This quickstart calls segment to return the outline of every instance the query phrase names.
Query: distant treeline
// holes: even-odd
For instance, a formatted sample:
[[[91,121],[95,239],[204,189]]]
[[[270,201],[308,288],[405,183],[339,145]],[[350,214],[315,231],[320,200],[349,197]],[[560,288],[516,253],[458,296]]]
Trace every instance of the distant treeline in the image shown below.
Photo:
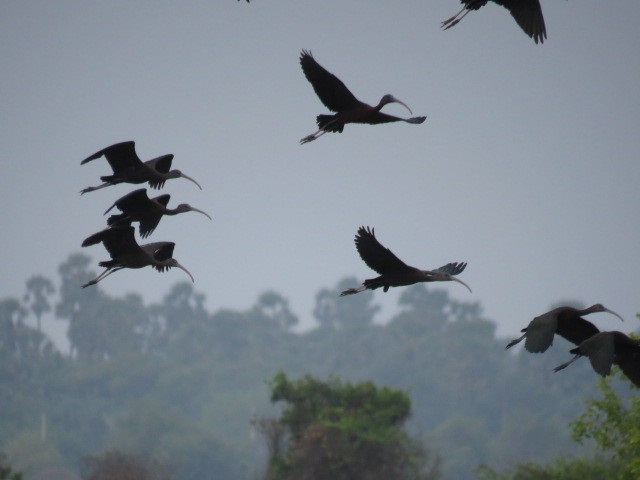
[[[24,298],[2,298],[0,309],[0,450],[28,477],[53,464],[76,472],[82,459],[111,449],[152,456],[169,465],[178,480],[262,478],[267,457],[262,438],[251,428],[251,418],[277,414],[269,401],[268,381],[280,370],[292,378],[310,374],[323,379],[333,374],[348,381],[369,381],[407,391],[412,407],[410,430],[443,459],[443,478],[463,480],[474,478],[474,469],[482,463],[499,468],[523,461],[545,461],[577,450],[567,427],[597,393],[597,377],[586,362],[578,362],[570,373],[552,373],[552,367],[568,359],[569,344],[560,339],[543,356],[505,350],[506,339],[496,337],[496,323],[484,317],[480,303],[451,300],[444,289],[420,285],[404,289],[399,299],[399,313],[381,323],[372,321],[379,308],[371,291],[340,299],[339,292],[358,282],[350,277],[318,292],[314,311],[317,329],[295,334],[298,318],[289,308],[285,296],[273,291],[264,292],[248,310],[208,312],[204,307],[205,297],[189,283],[177,283],[159,304],[145,305],[140,294],[111,297],[98,286],[82,290],[78,286],[94,276],[88,256],[73,254],[60,267],[57,282],[38,275],[27,281]],[[69,352],[59,352],[40,329],[42,321],[68,321]],[[540,313],[552,306],[540,304]]]

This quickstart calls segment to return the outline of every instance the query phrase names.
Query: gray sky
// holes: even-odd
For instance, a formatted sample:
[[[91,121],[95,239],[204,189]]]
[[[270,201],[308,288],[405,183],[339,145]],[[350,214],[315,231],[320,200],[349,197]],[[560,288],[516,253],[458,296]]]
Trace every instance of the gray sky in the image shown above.
[[[442,284],[456,299],[480,301],[502,334],[512,334],[559,299],[603,303],[629,320],[623,327],[607,315],[595,319],[601,328],[636,329],[635,313],[640,310],[638,209],[640,205],[640,68],[640,2],[634,0],[541,1],[549,38],[538,46],[519,29],[506,10],[492,4],[468,15],[459,25],[443,33],[438,24],[459,10],[459,1],[343,1],[216,0],[180,2],[2,2],[0,9],[0,99],[0,141],[2,213],[0,296],[22,295],[27,278],[40,272],[57,280],[57,268],[86,236],[104,227],[103,211],[122,195],[140,186],[119,185],[81,196],[77,193],[111,171],[103,159],[80,167],[80,160],[111,143],[134,139],[142,160],[174,152],[174,165],[199,181],[202,191],[186,180],[169,180],[163,191],[172,195],[170,207],[184,201],[211,213],[213,222],[195,213],[165,219],[148,241],[175,240],[175,257],[192,272],[210,310],[248,307],[269,287],[283,294],[303,321],[310,321],[316,292],[350,274],[362,279],[376,276],[358,257],[352,240],[359,225],[374,226],[379,240],[408,264],[431,269],[451,261],[469,262],[461,278],[473,288],[473,295],[458,284]],[[310,49],[319,63],[340,77],[359,99],[375,105],[384,93],[392,93],[429,119],[421,125],[346,126],[344,134],[328,134],[302,147],[297,140],[315,131],[315,115],[327,112],[302,73],[298,60],[301,49]],[[148,302],[160,299],[185,274],[177,269],[163,274],[146,269],[118,272],[100,284],[110,293],[141,292]],[[399,293],[392,291],[374,296],[390,313]],[[82,250],[97,261],[109,257],[100,245]],[[401,106],[389,105],[384,112],[406,115]]]

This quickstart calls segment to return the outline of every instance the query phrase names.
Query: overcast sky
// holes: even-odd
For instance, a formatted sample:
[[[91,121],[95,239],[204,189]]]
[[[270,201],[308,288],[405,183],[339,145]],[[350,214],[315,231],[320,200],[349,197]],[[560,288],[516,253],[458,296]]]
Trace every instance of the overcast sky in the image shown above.
[[[640,166],[640,2],[636,0],[541,0],[549,39],[539,46],[522,32],[505,9],[491,3],[446,32],[438,26],[460,8],[459,1],[271,0],[98,2],[42,1],[2,2],[0,6],[0,142],[2,210],[0,297],[23,295],[27,278],[39,272],[57,280],[57,267],[72,253],[82,251],[98,261],[109,258],[102,246],[80,249],[80,241],[106,224],[102,213],[119,197],[140,186],[118,185],[80,196],[78,192],[111,172],[104,159],[80,166],[80,160],[113,143],[134,139],[141,159],[175,153],[174,166],[197,180],[204,190],[183,179],[166,182],[163,192],[172,194],[170,207],[185,201],[212,214],[214,221],[193,213],[164,219],[149,241],[176,241],[174,256],[195,275],[197,291],[206,294],[208,310],[249,308],[263,290],[274,289],[284,295],[301,320],[309,323],[317,291],[353,274],[362,280],[376,275],[359,259],[352,240],[360,224],[375,227],[378,239],[407,263],[427,270],[455,260],[469,262],[461,278],[473,288],[472,295],[458,283],[439,284],[459,300],[479,301],[504,335],[513,333],[561,299],[604,304],[628,319],[622,328],[613,316],[593,315],[601,329],[635,330],[640,309],[639,248]],[[422,125],[347,126],[343,134],[327,134],[301,147],[298,139],[315,131],[315,115],[327,112],[300,70],[300,50],[310,49],[319,63],[342,79],[359,99],[373,105],[387,92],[395,95],[428,120]],[[148,269],[117,272],[99,285],[111,294],[139,291],[149,303],[161,299],[174,283],[188,278],[178,269],[162,274]],[[375,292],[375,300],[391,313],[399,294]],[[383,110],[400,116],[408,113],[396,104]]]

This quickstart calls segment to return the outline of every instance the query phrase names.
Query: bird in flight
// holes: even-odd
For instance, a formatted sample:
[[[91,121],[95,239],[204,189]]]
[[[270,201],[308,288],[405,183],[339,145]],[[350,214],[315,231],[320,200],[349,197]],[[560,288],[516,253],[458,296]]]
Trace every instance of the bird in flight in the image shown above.
[[[471,293],[471,288],[461,280],[455,277],[465,269],[467,264],[462,262],[453,262],[433,270],[421,270],[406,264],[401,260],[390,250],[379,243],[375,236],[374,229],[362,226],[358,229],[355,239],[356,248],[361,258],[369,267],[381,275],[375,278],[365,280],[361,286],[344,290],[339,296],[356,294],[368,289],[373,290],[382,287],[385,293],[390,287],[405,286],[423,282],[446,281],[454,281],[464,285]]]
[[[300,58],[300,63],[305,76],[312,85],[317,95],[326,107],[335,114],[322,114],[317,116],[316,122],[320,130],[299,140],[301,144],[310,142],[327,132],[336,132],[341,133],[347,123],[379,124],[399,121],[414,124],[421,124],[426,120],[425,116],[406,118],[402,118],[380,112],[381,108],[390,103],[398,103],[408,109],[412,113],[410,108],[404,103],[390,94],[385,94],[376,106],[372,106],[359,101],[349,90],[341,80],[317,63],[310,51],[302,50]]]
[[[543,43],[546,38],[546,29],[541,7],[539,0],[490,0],[495,3],[504,7],[508,10],[517,23],[526,34],[533,39],[535,43]],[[464,18],[470,11],[479,9],[487,4],[489,0],[461,0],[463,7],[456,15],[442,22],[442,26],[445,30],[451,28]]]

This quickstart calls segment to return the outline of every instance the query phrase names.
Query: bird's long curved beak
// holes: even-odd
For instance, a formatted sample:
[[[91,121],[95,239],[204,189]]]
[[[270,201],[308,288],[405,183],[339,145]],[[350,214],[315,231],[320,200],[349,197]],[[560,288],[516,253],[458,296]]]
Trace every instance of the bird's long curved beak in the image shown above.
[[[212,217],[210,215],[203,211],[197,208],[191,207],[191,210],[197,212],[198,212],[206,216],[211,220],[212,220]]]
[[[194,277],[191,274],[187,269],[178,263],[176,261],[176,267],[182,270],[188,274],[192,281],[192,283],[195,283]]]
[[[394,97],[393,98],[393,103],[397,103],[400,104],[406,108],[412,115],[412,111],[408,106],[408,105],[402,101]]]
[[[451,279],[453,281],[455,281],[463,285],[468,289],[471,294],[472,292],[472,290],[466,283],[461,280],[457,278],[452,276]]]
[[[202,190],[202,188],[198,182],[194,179],[188,176],[183,173],[182,172],[181,176],[186,179],[191,181],[198,186],[199,189]]]
[[[624,320],[620,315],[613,311],[607,308],[604,308],[604,312],[605,311],[617,317],[622,321],[624,321]]]

